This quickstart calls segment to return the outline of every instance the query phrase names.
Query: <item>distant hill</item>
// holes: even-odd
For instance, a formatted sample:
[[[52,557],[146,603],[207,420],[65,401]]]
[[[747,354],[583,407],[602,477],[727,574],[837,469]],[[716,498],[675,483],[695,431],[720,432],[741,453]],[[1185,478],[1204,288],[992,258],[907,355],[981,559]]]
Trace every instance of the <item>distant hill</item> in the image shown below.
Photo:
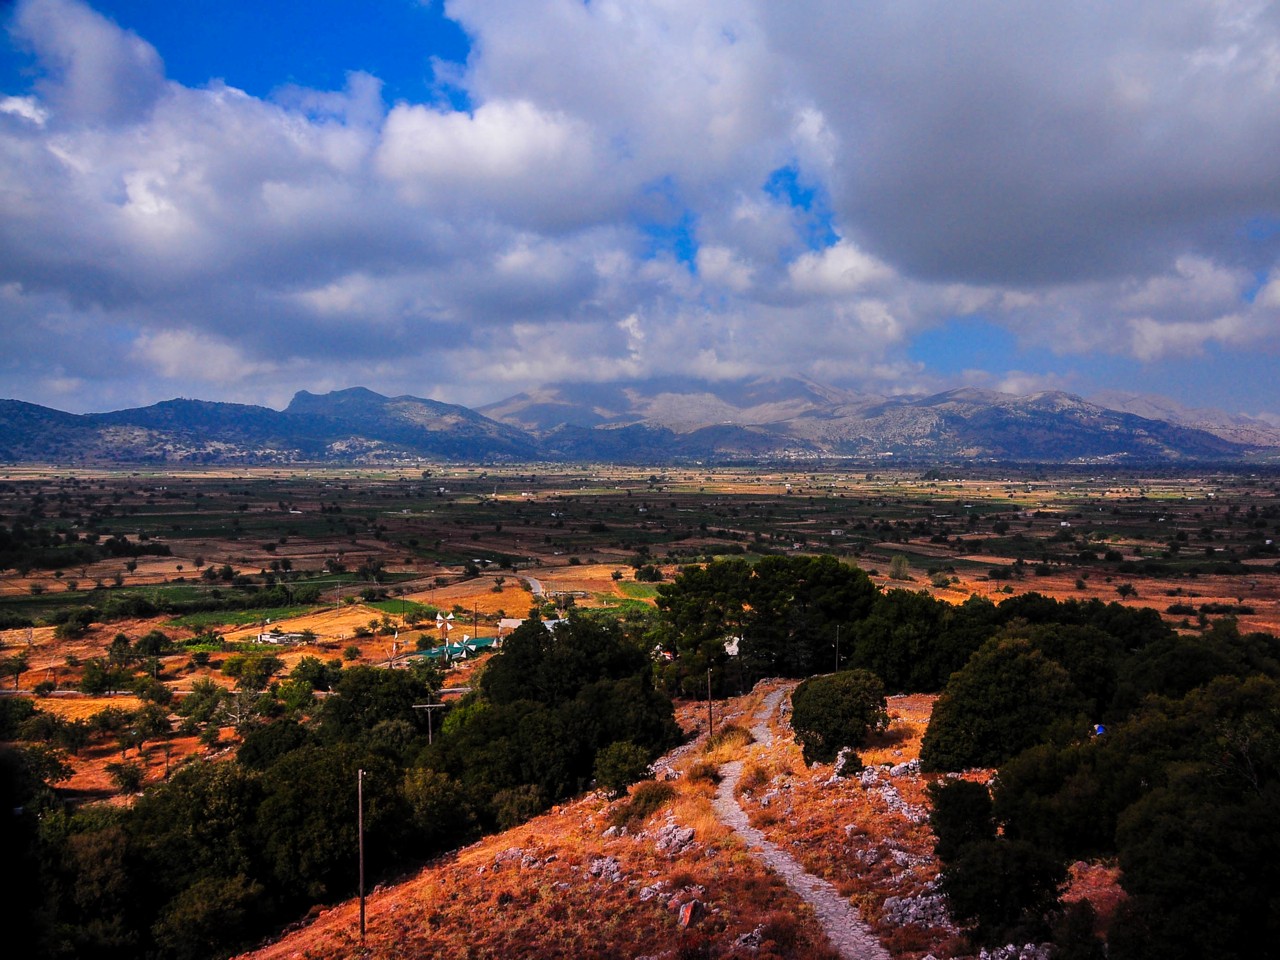
[[[1170,407],[1168,417],[1144,415],[1163,411],[1152,398],[1118,397],[1115,408],[1058,391],[1022,396],[963,388],[929,396],[878,396],[827,387],[807,379],[783,377],[718,382],[669,379],[598,384],[551,384],[476,410],[413,396],[387,397],[361,387],[320,394],[300,391],[284,411],[249,405],[178,399],[131,410],[75,415],[15,400],[0,400],[0,461],[188,463],[390,462],[419,459],[490,462],[603,460],[637,464],[701,460],[740,461],[838,457],[869,461],[912,462],[961,459],[1056,463],[1081,462],[1237,461],[1280,458],[1280,431],[1262,421]]]
[[[1256,447],[1280,447],[1280,427],[1268,421],[1212,409],[1186,407],[1168,398],[1158,396],[1111,391],[1106,391],[1092,397],[1095,402],[1114,410],[1131,413],[1147,418],[1205,431],[1230,441]]]
[[[960,458],[1048,462],[1088,461],[1235,460],[1280,444],[1280,434],[1264,443],[1237,441],[1202,429],[1112,409],[1060,391],[1021,396],[963,388],[925,397],[885,397],[829,388],[802,378],[767,378],[717,383],[668,380],[597,385],[551,385],[481,408],[484,413],[534,433],[556,455],[579,459],[596,447],[624,458],[629,443],[649,451],[658,445],[679,458],[726,458],[836,456],[870,460],[895,458],[905,460]]]

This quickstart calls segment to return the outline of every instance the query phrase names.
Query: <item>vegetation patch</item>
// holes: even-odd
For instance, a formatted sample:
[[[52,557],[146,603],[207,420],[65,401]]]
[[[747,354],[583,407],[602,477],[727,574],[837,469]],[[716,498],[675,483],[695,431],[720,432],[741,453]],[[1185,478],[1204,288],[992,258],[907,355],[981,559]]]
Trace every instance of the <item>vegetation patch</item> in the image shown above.
[[[676,794],[676,790],[670,783],[658,781],[647,781],[638,784],[633,788],[628,799],[618,804],[610,814],[609,820],[610,826],[632,828],[643,823],[669,803]]]

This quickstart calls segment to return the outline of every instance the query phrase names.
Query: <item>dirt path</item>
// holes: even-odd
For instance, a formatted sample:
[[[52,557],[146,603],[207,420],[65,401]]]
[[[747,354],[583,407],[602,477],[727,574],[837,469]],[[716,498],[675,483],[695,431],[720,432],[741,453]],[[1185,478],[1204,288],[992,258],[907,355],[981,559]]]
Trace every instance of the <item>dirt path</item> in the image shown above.
[[[735,790],[742,773],[742,761],[735,761],[721,766],[722,779],[718,787],[714,802],[716,812],[721,821],[741,836],[753,854],[784,879],[788,886],[812,906],[832,945],[847,960],[889,960],[889,955],[862,921],[858,912],[829,882],[809,873],[790,855],[766,839],[761,832],[750,825],[745,812],[736,800]],[[757,714],[752,730],[757,742],[770,743],[773,737],[768,722],[792,688],[785,687],[769,694]]]

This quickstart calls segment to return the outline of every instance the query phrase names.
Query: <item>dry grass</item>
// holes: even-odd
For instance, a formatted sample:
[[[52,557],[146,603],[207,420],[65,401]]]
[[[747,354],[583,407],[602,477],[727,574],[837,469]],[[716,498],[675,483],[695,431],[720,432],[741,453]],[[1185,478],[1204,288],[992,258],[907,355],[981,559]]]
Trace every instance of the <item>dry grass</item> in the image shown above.
[[[773,744],[752,743],[740,732],[729,732],[708,753],[705,729],[667,760],[677,779],[642,784],[612,804],[596,793],[570,802],[506,834],[492,837],[438,861],[403,883],[375,892],[369,903],[369,938],[361,954],[356,933],[356,904],[349,902],[319,913],[311,924],[252,954],[258,960],[307,957],[437,958],[680,956],[763,958],[831,956],[808,907],[765,870],[714,814],[707,758],[744,760],[744,808],[767,836],[831,882],[861,910],[895,958],[952,957],[964,954],[964,943],[949,927],[899,927],[884,920],[884,898],[928,893],[936,875],[931,834],[924,820],[926,777],[878,773],[881,783],[864,788],[856,777],[833,781],[831,764],[806,767],[784,721],[775,722]],[[916,756],[933,697],[891,698],[893,724],[883,743],[864,752],[878,763],[901,763]],[[718,725],[736,723],[744,733],[762,699],[777,684],[763,684],[748,696],[716,704]],[[673,856],[656,850],[657,833],[669,823],[694,829],[694,842]],[[698,730],[706,704],[683,703],[676,713],[686,730]],[[678,925],[678,907],[696,897],[706,913],[687,930]],[[648,791],[665,795],[641,816],[628,817],[625,809]],[[619,880],[591,873],[597,858],[616,858]],[[758,931],[763,943],[756,953],[733,946],[738,937]],[[880,787],[889,784],[906,808],[891,805]],[[1101,888],[1097,872],[1087,875]]]
[[[762,958],[831,957],[808,907],[759,865],[715,815],[711,802],[715,786],[706,776],[689,776],[691,769],[706,767],[705,736],[680,749],[669,761],[677,779],[638,785],[628,798],[610,803],[597,793],[566,804],[503,835],[492,837],[442,859],[402,884],[374,893],[368,908],[369,938],[361,955],[356,934],[356,905],[350,902],[320,913],[312,924],[253,954],[257,958],[368,956],[374,958],[618,957],[648,955]],[[656,849],[657,832],[669,823],[694,830],[694,841],[674,854]],[[631,820],[619,813],[645,793],[665,794],[671,792],[643,818]],[[685,930],[679,926],[679,907],[693,898],[703,904],[703,915]],[[595,877],[591,865],[601,857],[616,860],[619,879],[611,881],[607,870]],[[759,930],[762,944],[756,952],[734,947],[736,939]],[[733,742],[740,757],[746,737],[731,733],[716,750],[728,753]],[[626,832],[609,831],[612,821],[627,820]],[[726,714],[741,713],[741,704],[725,704]]]
[[[356,905],[350,902],[320,913],[312,924],[251,955],[258,958],[366,956],[372,958],[614,957],[647,955],[768,958],[833,956],[814,932],[818,928],[807,907],[763,868],[717,820],[710,803],[714,788],[705,780],[681,776],[675,780],[639,786],[630,797],[610,804],[597,794],[568,803],[508,833],[487,839],[445,858],[400,885],[376,892],[368,904],[369,935],[362,955],[356,938]],[[608,828],[637,794],[671,788],[664,804],[620,834]],[[693,843],[673,854],[656,850],[656,832],[668,823],[694,828]],[[686,929],[679,925],[679,907],[694,898],[704,906],[700,917]],[[734,950],[734,940],[759,929],[763,940],[759,951]],[[700,760],[696,750],[686,750],[673,764],[682,771]],[[617,879],[591,866],[602,858],[617,865]]]

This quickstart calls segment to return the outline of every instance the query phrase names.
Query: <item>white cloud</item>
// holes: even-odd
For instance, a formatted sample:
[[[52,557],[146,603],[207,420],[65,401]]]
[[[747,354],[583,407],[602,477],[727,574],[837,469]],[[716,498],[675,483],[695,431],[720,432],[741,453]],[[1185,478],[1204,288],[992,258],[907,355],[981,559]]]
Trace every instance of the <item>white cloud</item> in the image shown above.
[[[1190,310],[1198,312],[1234,309],[1241,303],[1242,295],[1253,279],[1248,271],[1219,264],[1207,258],[1188,254],[1177,258],[1171,272],[1145,278],[1135,285],[1134,289],[1120,298],[1116,307],[1126,313],[1157,312],[1165,316]]]
[[[1231,345],[1244,344],[1254,339],[1253,323],[1247,315],[1233,314],[1201,322],[1162,322],[1149,317],[1136,318],[1129,322],[1134,356],[1146,361],[1154,361],[1170,356],[1199,355],[1208,343]]]
[[[847,241],[842,241],[821,251],[805,253],[790,265],[790,279],[795,288],[802,293],[826,296],[850,295],[873,284],[893,279],[893,271],[887,264],[865,253]]]
[[[672,373],[720,377],[778,370],[892,386],[941,386],[905,352],[916,337],[956,316],[975,316],[1086,368],[1097,352],[1155,365],[1214,346],[1252,354],[1280,347],[1280,239],[1267,228],[1280,220],[1280,116],[1275,112],[1280,24],[1270,7],[1172,0],[1062,7],[983,2],[963,8],[936,0],[854,5],[833,0],[679,2],[454,0],[446,8],[472,35],[471,57],[447,77],[474,105],[468,112],[410,102],[383,106],[380,78],[353,72],[342,91],[285,88],[266,101],[218,83],[195,90],[169,80],[153,47],[76,0],[24,0],[12,16],[11,34],[38,59],[35,86],[0,95],[0,347],[32,370],[4,369],[11,382],[46,398],[74,395],[85,405],[138,390],[176,392],[193,379],[223,397],[251,400],[372,377],[406,391],[422,387],[420,369],[468,371],[466,384],[433,375],[433,390],[457,395],[561,377],[602,379]],[[814,197],[807,211],[765,189],[782,166]],[[687,229],[693,268],[671,253],[673,224]],[[1007,374],[1005,384],[1074,382],[1032,370]],[[842,238],[822,250],[810,247],[825,232]]]
[[[62,122],[111,123],[140,120],[164,89],[163,66],[154,47],[75,0],[33,0],[19,4],[13,28],[18,38],[33,49],[52,76],[40,88]]]
[[[12,96],[0,97],[0,113],[21,117],[39,126],[43,126],[48,120],[48,112],[35,97],[27,96],[20,97]]]
[[[135,355],[162,376],[171,380],[188,380],[196,382],[224,384],[270,373],[275,365],[248,360],[235,345],[196,332],[184,330],[165,330],[141,336],[135,344]]]
[[[561,112],[544,110],[526,100],[493,101],[476,108],[474,115],[400,104],[387,117],[376,159],[376,170],[394,183],[405,200],[445,214],[486,215],[501,219],[527,220],[534,226],[563,223],[578,224],[598,211],[601,199],[598,180],[605,158],[596,155],[589,126]]]
[[[750,289],[753,279],[753,272],[750,266],[742,261],[733,250],[719,246],[702,246],[698,251],[696,258],[697,271],[702,278],[714,287],[722,287],[737,293],[743,293]]]

